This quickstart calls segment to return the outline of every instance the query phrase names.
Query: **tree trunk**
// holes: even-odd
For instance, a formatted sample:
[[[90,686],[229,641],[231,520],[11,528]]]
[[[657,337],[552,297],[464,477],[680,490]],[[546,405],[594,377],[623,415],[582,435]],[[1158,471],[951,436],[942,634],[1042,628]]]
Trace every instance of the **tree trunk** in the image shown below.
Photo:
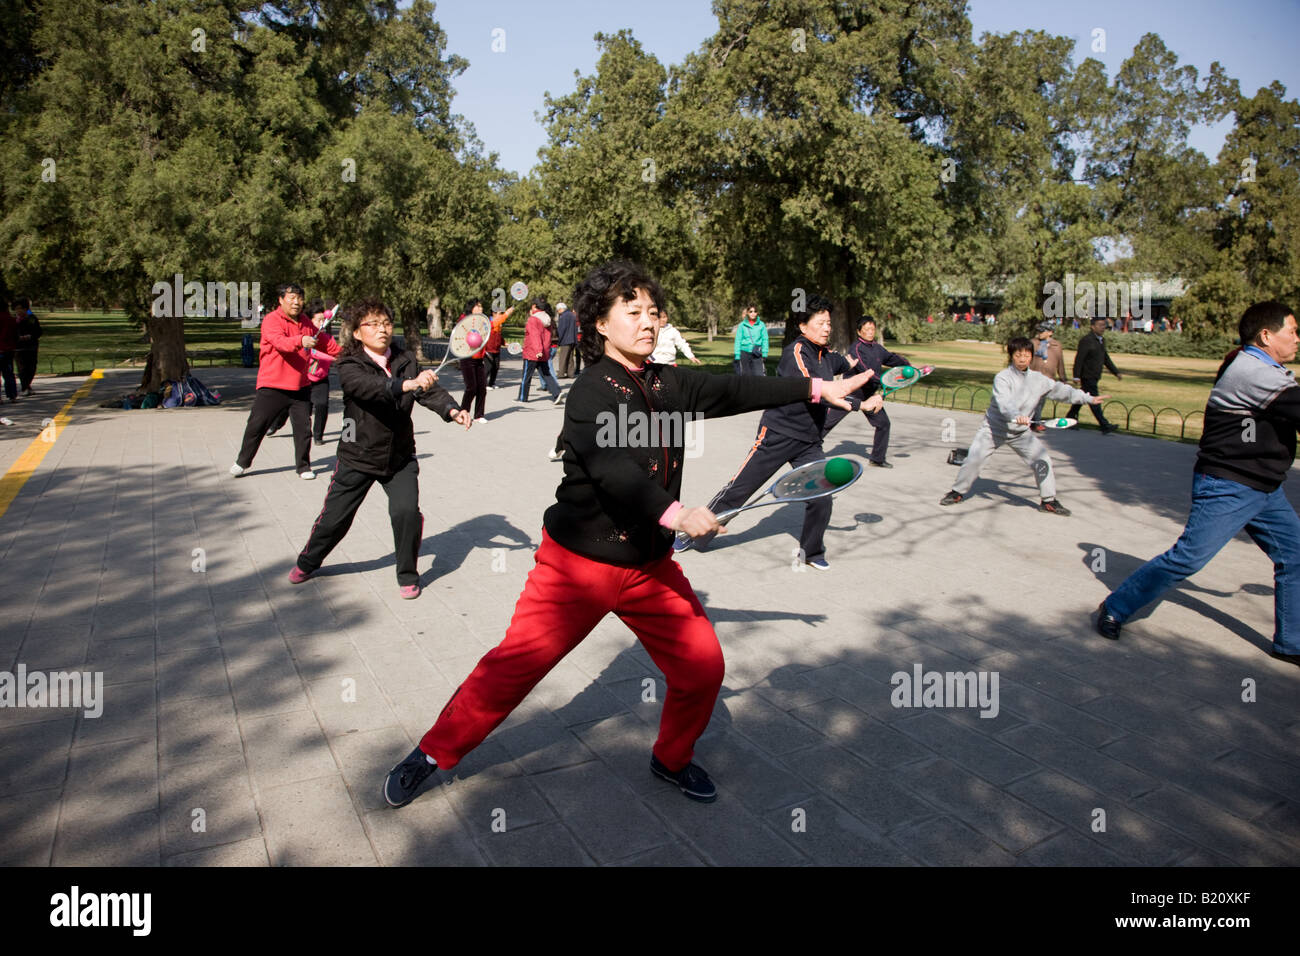
[[[156,391],[164,380],[179,381],[188,374],[189,368],[185,350],[184,319],[175,317],[155,317],[151,315],[145,319],[151,343],[152,370],[144,390]]]
[[[406,349],[418,363],[422,358],[422,341],[421,326],[425,313],[423,309],[417,305],[402,308],[403,334]]]
[[[442,312],[440,308],[440,298],[435,296],[430,301],[426,311],[430,337],[435,339],[443,337],[442,322]]]
[[[855,323],[862,314],[861,300],[855,297],[851,297],[841,301],[837,301],[831,315],[832,321],[832,330],[829,345],[836,350],[843,351],[851,344],[856,335]]]
[[[705,311],[708,337],[707,340],[710,344],[718,333],[718,308],[715,302],[711,299],[706,301]]]

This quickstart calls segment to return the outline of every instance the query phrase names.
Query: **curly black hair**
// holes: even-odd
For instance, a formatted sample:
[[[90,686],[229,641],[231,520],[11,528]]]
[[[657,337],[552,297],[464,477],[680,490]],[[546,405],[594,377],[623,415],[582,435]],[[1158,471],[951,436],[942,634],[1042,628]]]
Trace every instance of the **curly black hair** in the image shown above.
[[[393,322],[392,312],[382,301],[376,298],[359,300],[343,309],[339,340],[345,351],[355,353],[364,348],[356,333],[362,319],[371,314],[383,315]]]
[[[597,361],[605,354],[605,338],[596,328],[596,322],[606,317],[616,302],[635,299],[638,290],[645,290],[657,308],[662,308],[664,300],[662,288],[643,266],[627,261],[611,261],[593,268],[576,288],[571,307],[578,318],[582,336],[581,342],[582,358],[588,365]]]

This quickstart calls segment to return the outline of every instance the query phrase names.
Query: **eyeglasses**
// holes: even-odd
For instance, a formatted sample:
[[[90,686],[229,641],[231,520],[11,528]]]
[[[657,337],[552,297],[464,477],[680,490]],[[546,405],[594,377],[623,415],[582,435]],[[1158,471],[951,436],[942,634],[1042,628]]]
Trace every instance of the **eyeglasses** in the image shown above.
[[[360,323],[360,327],[385,328],[390,329],[394,327],[392,320],[382,319],[377,321],[369,321]]]

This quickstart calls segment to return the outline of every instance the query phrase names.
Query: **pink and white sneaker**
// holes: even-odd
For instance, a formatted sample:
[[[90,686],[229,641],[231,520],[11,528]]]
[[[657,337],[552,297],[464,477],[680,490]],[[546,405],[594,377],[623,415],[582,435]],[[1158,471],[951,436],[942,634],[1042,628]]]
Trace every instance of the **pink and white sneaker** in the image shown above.
[[[418,598],[421,592],[421,588],[419,584],[412,585],[400,586],[400,598],[409,600]]]
[[[308,580],[311,576],[311,572],[305,572],[296,566],[289,572],[289,581],[294,584],[301,584]]]

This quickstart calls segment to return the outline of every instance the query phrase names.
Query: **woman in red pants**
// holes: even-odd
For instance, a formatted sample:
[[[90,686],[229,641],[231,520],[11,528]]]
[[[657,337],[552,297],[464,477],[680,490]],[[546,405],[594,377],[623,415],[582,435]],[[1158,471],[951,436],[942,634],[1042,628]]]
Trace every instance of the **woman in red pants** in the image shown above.
[[[450,771],[493,730],[567,653],[579,644],[608,612],[628,625],[666,676],[667,692],[649,769],[698,801],[711,802],[717,790],[703,769],[692,762],[694,744],[707,726],[723,677],[723,654],[711,624],[670,549],[675,531],[697,536],[724,531],[708,509],[680,504],[685,422],[810,400],[848,407],[843,396],[867,383],[870,372],[840,382],[718,375],[646,362],[655,345],[662,294],[656,281],[638,266],[616,261],[593,269],[577,289],[574,305],[582,328],[582,347],[589,369],[572,385],[563,428],[565,475],[545,516],[542,542],[503,642],[485,655],[451,698],[415,750],[389,772],[384,788],[385,800],[394,807],[406,805],[437,766]]]

